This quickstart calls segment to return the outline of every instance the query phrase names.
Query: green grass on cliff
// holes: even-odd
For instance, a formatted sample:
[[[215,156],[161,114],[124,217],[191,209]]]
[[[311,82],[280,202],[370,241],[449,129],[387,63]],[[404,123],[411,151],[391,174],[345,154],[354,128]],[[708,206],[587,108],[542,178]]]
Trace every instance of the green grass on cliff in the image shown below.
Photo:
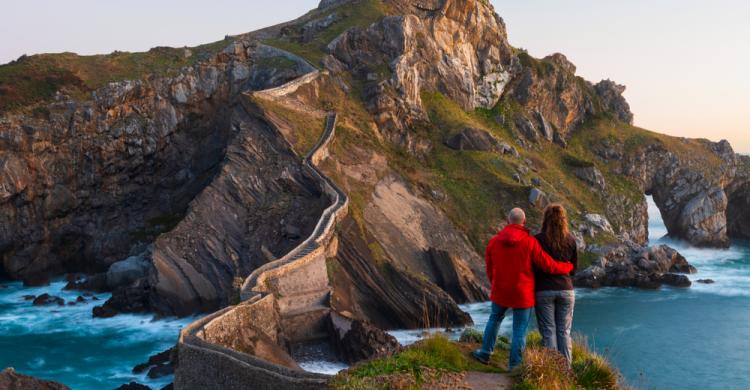
[[[177,71],[181,68],[207,59],[217,53],[229,44],[230,40],[222,40],[214,43],[188,48],[157,47],[145,52],[132,53],[128,52],[115,52],[105,55],[96,55],[80,56],[72,53],[46,54],[23,56],[17,60],[0,66],[0,113],[34,105],[50,100],[56,92],[62,90],[76,98],[84,98],[92,91],[105,85],[110,82],[131,79],[142,79],[149,75],[167,75]]]
[[[355,2],[327,9],[321,12],[313,10],[312,19],[322,19],[332,14],[336,14],[337,21],[313,35],[311,40],[303,42],[303,25],[295,26],[282,38],[269,39],[264,43],[293,53],[307,60],[318,67],[326,53],[326,46],[343,32],[353,27],[366,27],[380,19],[387,14],[388,8],[381,0],[360,0]]]
[[[574,390],[578,389],[595,390],[621,390],[621,376],[606,358],[590,350],[584,338],[574,337],[572,369],[568,369],[561,354],[541,347],[541,335],[537,332],[531,332],[527,338],[527,349],[524,355],[524,360],[517,373],[518,381],[512,390]]]
[[[394,355],[362,363],[339,374],[332,381],[331,388],[343,390],[381,389],[383,385],[379,378],[396,374],[403,374],[413,377],[418,387],[423,382],[425,369],[430,369],[448,372],[458,372],[473,371],[493,373],[505,373],[505,362],[509,352],[502,350],[492,355],[491,365],[484,365],[473,360],[470,356],[470,352],[477,348],[479,344],[466,344],[449,341],[445,336],[436,335],[417,343]]]
[[[273,100],[255,97],[253,99],[256,104],[262,108],[269,117],[281,127],[281,131],[300,157],[304,157],[315,145],[324,131],[325,125],[325,118],[311,113],[291,108]]]

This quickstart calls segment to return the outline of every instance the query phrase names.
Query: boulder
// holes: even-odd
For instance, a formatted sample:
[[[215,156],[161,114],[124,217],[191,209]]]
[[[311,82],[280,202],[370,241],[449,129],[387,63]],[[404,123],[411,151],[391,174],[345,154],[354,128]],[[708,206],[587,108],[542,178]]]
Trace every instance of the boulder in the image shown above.
[[[0,374],[0,389],[7,390],[70,390],[70,388],[60,383],[40,379],[18,373],[12,368],[5,368]]]
[[[169,349],[151,356],[149,358],[147,362],[136,365],[132,370],[132,374],[141,374],[150,368],[153,369],[160,366],[174,366],[174,361],[177,355],[174,347]],[[158,372],[165,371],[164,369],[157,371]],[[150,376],[150,370],[149,373]]]
[[[95,318],[110,318],[115,316],[119,313],[111,307],[106,305],[101,305],[103,306],[95,306],[92,310],[92,316]]]
[[[330,316],[329,325],[333,339],[332,342],[339,356],[339,358],[348,363],[353,364],[358,362],[391,355],[400,349],[400,345],[396,339],[384,331],[367,322],[350,318],[336,312],[332,312]]]
[[[528,200],[530,204],[539,209],[543,209],[550,203],[546,193],[537,188],[533,188],[530,192]]]
[[[505,153],[507,148],[511,148],[507,144],[503,144],[496,138],[488,132],[484,130],[475,128],[466,128],[445,140],[445,144],[452,149],[457,150],[484,151],[498,152]]]
[[[664,284],[674,287],[686,288],[691,286],[692,284],[690,280],[686,275],[682,274],[667,273],[660,276],[660,281]]]
[[[137,280],[146,276],[149,270],[150,263],[141,256],[131,256],[124,260],[112,264],[106,273],[106,283],[108,288],[112,290],[118,287],[129,285]]]
[[[595,167],[591,166],[592,167],[581,167],[575,168],[573,172],[575,175],[577,177],[592,187],[603,191],[606,187],[606,181],[602,173]]]
[[[689,287],[691,283],[685,273],[692,273],[696,271],[679,252],[665,245],[661,245],[649,248],[640,246],[632,242],[626,242],[603,248],[591,247],[602,255],[594,264],[575,274],[574,281],[577,287],[597,288],[606,286],[621,287],[634,287],[646,289],[656,289],[665,284],[676,287]]]
[[[46,293],[44,293],[33,300],[32,304],[35,306],[39,306],[54,305],[63,306],[65,303],[64,299],[56,296],[52,296]]]
[[[585,221],[589,223],[592,226],[600,231],[609,233],[614,235],[614,231],[610,223],[607,218],[599,214],[586,214],[584,217]]]

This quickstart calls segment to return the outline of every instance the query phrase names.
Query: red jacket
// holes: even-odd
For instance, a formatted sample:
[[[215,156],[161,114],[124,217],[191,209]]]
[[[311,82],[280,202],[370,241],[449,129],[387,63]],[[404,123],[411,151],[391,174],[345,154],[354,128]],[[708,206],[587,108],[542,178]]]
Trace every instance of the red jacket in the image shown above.
[[[506,227],[490,240],[485,253],[487,274],[491,283],[491,301],[504,307],[513,308],[530,308],[535,306],[535,286],[533,264],[541,271],[552,274],[569,274],[573,268],[573,264],[565,262],[557,262],[543,250],[538,242],[524,226],[512,224]]]

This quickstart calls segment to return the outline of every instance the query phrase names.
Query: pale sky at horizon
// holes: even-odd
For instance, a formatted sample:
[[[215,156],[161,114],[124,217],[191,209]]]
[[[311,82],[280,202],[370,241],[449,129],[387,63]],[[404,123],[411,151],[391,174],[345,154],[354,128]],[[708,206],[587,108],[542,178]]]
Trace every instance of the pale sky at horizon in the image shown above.
[[[591,81],[609,78],[627,86],[626,96],[635,115],[636,125],[652,130],[680,136],[730,140],[736,151],[750,154],[750,121],[746,118],[749,104],[750,78],[745,74],[750,68],[750,4],[739,0],[632,0],[626,1],[604,0],[490,0],[507,24],[511,44],[525,48],[535,57],[543,57],[554,52],[564,53],[578,67],[578,74]],[[220,40],[227,34],[239,34],[292,19],[317,6],[318,0],[247,1],[235,0],[216,0],[207,6],[205,1],[189,0],[136,1],[122,2],[91,0],[56,0],[16,1],[0,0],[0,63],[5,63],[25,54],[69,51],[81,54],[108,53],[114,51],[143,51],[155,46],[190,46]]]

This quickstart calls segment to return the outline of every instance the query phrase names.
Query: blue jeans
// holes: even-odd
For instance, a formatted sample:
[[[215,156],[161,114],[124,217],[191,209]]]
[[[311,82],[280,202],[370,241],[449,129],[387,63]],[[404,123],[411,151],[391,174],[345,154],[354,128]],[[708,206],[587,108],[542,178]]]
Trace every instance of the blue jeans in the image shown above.
[[[565,357],[569,367],[572,362],[572,341],[571,332],[575,302],[575,292],[572,290],[561,290],[559,291],[541,291],[536,293],[536,314],[539,330],[543,338],[543,345],[547,348],[558,351]]]
[[[485,329],[482,346],[479,352],[484,358],[489,358],[493,351],[501,323],[508,309],[513,311],[513,324],[511,350],[509,361],[509,369],[513,369],[521,363],[526,344],[526,338],[527,330],[530,319],[532,308],[522,309],[511,309],[492,303],[491,312],[488,322]]]

